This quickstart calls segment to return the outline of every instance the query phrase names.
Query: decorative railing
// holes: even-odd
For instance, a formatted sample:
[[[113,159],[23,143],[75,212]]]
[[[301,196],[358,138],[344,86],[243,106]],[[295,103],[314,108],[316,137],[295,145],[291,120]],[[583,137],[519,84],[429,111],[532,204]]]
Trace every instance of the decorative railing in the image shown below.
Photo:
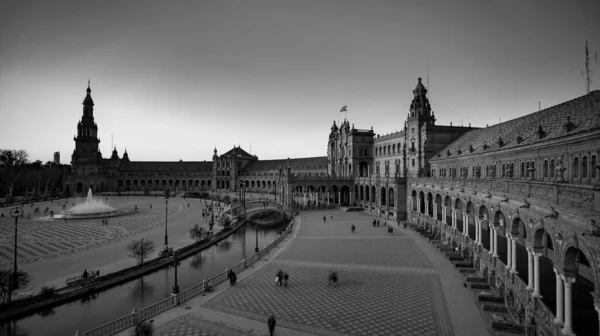
[[[128,328],[135,326],[138,322],[148,319],[174,307],[194,297],[227,280],[228,268],[224,271],[208,279],[204,279],[202,283],[197,284],[177,294],[144,308],[138,312],[135,308],[132,313],[86,332],[81,334],[78,330],[75,336],[106,336],[113,335]],[[293,223],[290,223],[286,229],[273,241],[251,257],[233,266],[232,271],[238,272],[249,267],[263,257],[292,232]]]
[[[309,176],[299,175],[297,176],[292,176],[291,181],[292,183],[298,181],[309,181],[313,180],[326,181],[331,181],[333,182],[342,180],[343,181],[351,181],[355,179],[355,177],[353,176]]]

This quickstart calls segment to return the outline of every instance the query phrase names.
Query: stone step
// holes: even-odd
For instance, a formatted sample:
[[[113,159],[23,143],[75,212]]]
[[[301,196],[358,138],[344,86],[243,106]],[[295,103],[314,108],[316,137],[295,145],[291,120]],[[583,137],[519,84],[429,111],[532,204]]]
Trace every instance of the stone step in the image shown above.
[[[478,294],[478,301],[483,302],[487,302],[504,303],[504,298],[499,296],[493,295],[486,295]]]
[[[469,262],[466,262],[463,260],[459,261],[452,261],[455,267],[460,268],[473,268],[473,264]]]
[[[525,331],[525,326],[509,322],[492,321],[491,326],[494,330],[506,332],[513,334],[518,334],[522,335]]]
[[[467,277],[466,280],[466,282],[475,283],[487,283],[487,279],[479,277]]]
[[[451,255],[447,255],[448,259],[451,261],[464,261],[463,257],[458,254],[453,254]]]
[[[475,274],[476,272],[476,270],[471,268],[472,269],[466,268],[460,268],[459,271],[461,274]]]
[[[487,284],[479,283],[471,283],[470,285],[471,289],[489,290],[491,289],[491,286]]]
[[[507,307],[503,305],[494,303],[485,302],[481,304],[484,311],[498,312],[503,313],[507,313],[508,311]]]
[[[439,240],[432,240],[431,243],[437,247],[440,245],[443,245],[443,241]]]

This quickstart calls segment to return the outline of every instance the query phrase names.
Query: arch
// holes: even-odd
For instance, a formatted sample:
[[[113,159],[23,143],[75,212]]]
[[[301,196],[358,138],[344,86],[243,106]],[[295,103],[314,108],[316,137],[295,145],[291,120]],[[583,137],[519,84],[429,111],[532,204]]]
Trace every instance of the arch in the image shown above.
[[[83,191],[83,183],[81,182],[77,182],[76,187],[76,192],[78,193],[82,193]]]
[[[360,162],[359,163],[359,177],[367,177],[368,175],[368,164],[366,161],[362,161]]]
[[[488,208],[482,204],[479,208],[478,215],[480,220],[481,230],[481,237],[480,237],[483,247],[489,251],[491,249],[490,238],[490,234],[489,236],[490,230],[489,219],[490,217]]]
[[[431,192],[428,192],[427,195],[427,201],[428,213],[430,217],[433,217],[433,196]]]
[[[369,190],[370,190],[369,186],[365,186],[365,201],[371,202],[370,201],[370,197],[369,193],[370,195]]]
[[[588,176],[588,158],[587,156],[583,156],[582,158],[581,165],[581,177],[583,178],[587,178]],[[596,169],[594,166],[593,169]]]
[[[436,219],[440,221],[444,220],[443,219],[442,216],[442,197],[438,192],[435,197],[436,216]]]
[[[359,190],[359,199],[362,201],[364,201],[364,186],[362,185],[360,185]]]
[[[413,189],[411,193],[411,201],[412,205],[411,210],[413,211],[417,211],[418,208],[417,207],[418,201],[417,194],[416,190]]]
[[[393,208],[395,205],[395,195],[394,190],[391,186],[388,190],[388,205]]]
[[[575,177],[579,177],[579,159],[578,157],[574,157],[573,159],[572,176]]]
[[[375,186],[371,186],[371,194],[372,200],[371,200],[376,206],[377,198],[376,190]]]
[[[596,274],[595,265],[590,262],[584,251],[574,246],[568,246],[565,250],[564,258],[565,262],[564,271],[567,276],[577,278],[572,285],[572,296],[573,328],[576,335],[598,335],[599,326],[597,317],[594,306],[594,299],[591,293],[595,293],[596,289]]]
[[[340,203],[338,204],[342,205],[346,205],[346,206],[350,204],[350,187],[346,185],[343,185],[340,189],[340,197],[341,195]]]
[[[337,185],[333,185],[331,188],[331,190],[332,196],[331,194],[332,201],[334,204],[338,204],[339,202],[339,189]]]
[[[419,194],[419,209],[422,214],[426,213],[425,212],[425,196],[423,191],[420,191]]]
[[[539,249],[547,249],[554,250],[554,243],[551,235],[542,227],[538,227],[535,231],[533,237],[534,244],[534,248]]]
[[[383,207],[386,206],[387,202],[387,193],[385,187],[381,187],[380,201],[380,205]]]

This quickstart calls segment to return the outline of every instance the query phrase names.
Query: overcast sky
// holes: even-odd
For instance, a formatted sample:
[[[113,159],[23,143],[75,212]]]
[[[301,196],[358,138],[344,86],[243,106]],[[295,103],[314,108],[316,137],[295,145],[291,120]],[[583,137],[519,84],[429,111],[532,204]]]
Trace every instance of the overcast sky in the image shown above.
[[[348,104],[348,119],[358,128],[371,128],[381,135],[402,128],[418,77],[427,85],[428,63],[430,100],[439,124],[484,126],[538,111],[538,100],[546,107],[586,94],[583,76],[585,40],[589,40],[591,51],[600,50],[600,1],[326,1],[288,0],[250,1],[4,1],[0,6],[0,148],[24,148],[34,160],[51,161],[53,151],[61,151],[61,163],[69,163],[89,77],[103,156],[111,156],[111,133],[120,155],[126,147],[132,161],[210,160],[215,146],[221,154],[238,144],[262,159],[325,156],[329,130],[341,107]],[[600,89],[600,64],[595,64],[596,74],[593,89]]]

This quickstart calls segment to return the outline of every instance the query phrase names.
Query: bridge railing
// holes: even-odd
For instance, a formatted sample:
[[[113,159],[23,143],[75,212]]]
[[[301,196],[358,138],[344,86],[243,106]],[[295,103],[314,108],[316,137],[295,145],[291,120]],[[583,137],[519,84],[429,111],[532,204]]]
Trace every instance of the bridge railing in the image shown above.
[[[75,336],[110,336],[134,326],[140,321],[146,320],[172,308],[178,306],[215,286],[227,280],[227,276],[229,269],[228,269],[191,287],[177,294],[172,294],[172,296],[142,309],[139,312],[135,309],[129,314],[83,333],[77,331]],[[293,231],[293,222],[291,222],[281,234],[257,253],[235,265],[231,269],[235,272],[241,271],[249,267],[259,260],[275,247]]]

